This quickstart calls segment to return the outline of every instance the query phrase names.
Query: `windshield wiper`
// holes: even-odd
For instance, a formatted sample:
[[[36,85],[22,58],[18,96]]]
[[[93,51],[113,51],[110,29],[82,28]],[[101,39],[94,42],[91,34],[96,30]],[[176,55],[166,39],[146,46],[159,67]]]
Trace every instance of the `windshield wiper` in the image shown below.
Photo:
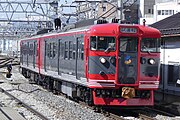
[[[146,50],[144,51],[143,49],[144,53],[145,51],[149,53],[150,54],[151,54],[150,50],[145,46],[142,47]]]
[[[112,51],[112,47],[109,46],[104,52],[106,53],[110,51],[111,49]]]
[[[128,41],[126,42],[120,46],[120,48],[127,44]]]

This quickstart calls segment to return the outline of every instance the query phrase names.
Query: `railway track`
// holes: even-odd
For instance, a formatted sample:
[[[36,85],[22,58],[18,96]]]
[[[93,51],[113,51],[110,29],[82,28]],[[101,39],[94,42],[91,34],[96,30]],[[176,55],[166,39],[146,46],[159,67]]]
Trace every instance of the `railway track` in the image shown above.
[[[59,95],[60,95],[75,102],[76,102],[82,106],[90,109],[95,111],[96,112],[103,114],[105,116],[111,120],[128,120],[119,115],[110,111],[106,110],[99,106],[91,106],[87,104],[86,103],[79,100],[77,100],[70,98],[67,96],[61,93],[56,94]]]
[[[158,120],[155,118],[153,118],[144,114],[139,114],[139,116],[140,120]]]
[[[157,115],[161,115],[170,117],[174,117],[177,116],[173,114],[163,110],[158,109],[151,107],[144,107],[144,108],[140,110],[134,111],[134,114],[138,114],[138,118],[140,118],[142,120],[158,120],[155,118],[153,118]]]
[[[59,93],[55,95],[60,95],[66,98],[74,101],[81,105],[81,106],[94,110],[94,111],[102,114],[111,120],[127,120],[126,116],[127,117],[131,117],[130,116],[134,118],[137,118],[141,120],[159,120],[157,119],[152,115],[162,115],[171,117],[175,117],[176,116],[172,114],[167,112],[163,111],[150,107],[144,107],[140,109],[121,109],[123,110],[116,109],[114,110],[110,108],[107,109],[100,106],[90,106],[87,104],[81,101],[75,100],[61,93]]]
[[[154,113],[157,113],[162,115],[166,115],[172,117],[176,116],[170,113],[167,113],[167,112],[152,108],[146,107],[143,112],[139,112],[133,113],[135,115],[130,115],[136,118],[139,118],[143,120],[156,120],[156,119],[149,115],[143,113],[145,110],[146,112],[146,113],[154,111]],[[26,108],[33,113],[43,120],[48,120],[48,118],[47,118],[37,111],[33,109],[29,106],[23,102],[18,99],[14,96],[9,93],[1,88],[0,87],[0,92],[3,92],[4,93],[15,100],[21,105]],[[115,120],[124,120],[127,118],[121,117],[125,115],[119,114],[117,112],[111,111],[107,111],[103,109],[101,109],[100,112],[109,118]],[[89,106],[82,102],[79,102],[80,104],[84,106],[85,104],[86,106],[87,107],[91,109],[95,109],[94,108]],[[134,112],[132,111],[131,111],[129,112]],[[121,112],[120,110],[119,112]]]
[[[79,104],[83,106],[88,108],[93,109],[93,110],[98,112],[104,114],[104,116],[105,116],[111,120],[124,120],[128,119],[125,117],[131,116],[135,118],[138,118],[142,120],[157,120],[157,119],[152,117],[151,115],[155,113],[156,114],[158,113],[159,114],[168,116],[173,117],[175,116],[169,113],[166,113],[166,112],[155,109],[154,108],[144,107],[144,109],[140,110],[128,110],[124,112],[122,109],[122,111],[120,110],[110,110],[112,109],[107,110],[99,106],[97,107],[89,106],[85,103],[80,101],[78,101]],[[15,100],[21,105],[29,110],[43,120],[47,120],[49,119],[43,116],[43,115],[36,111],[35,111],[30,107],[12,95],[6,91],[1,88],[0,87],[0,92],[4,93],[9,96],[13,99]],[[70,98],[64,95],[59,93],[58,95],[60,95],[69,99]],[[128,113],[132,113],[130,114],[126,114],[126,112]],[[70,100],[72,100],[71,98]],[[95,108],[97,109],[94,109]]]
[[[8,63],[9,64],[10,62],[10,64],[15,65],[19,65],[20,63],[18,58],[12,57],[0,56],[0,68],[6,67]]]
[[[159,109],[150,107],[146,107],[145,109],[151,111],[152,111],[159,114],[166,116],[173,117],[177,116],[176,115],[166,111]]]
[[[0,92],[4,93],[5,94],[17,102],[19,106],[20,104],[22,106],[37,116],[43,120],[48,120],[48,118],[43,115],[39,112],[34,109],[27,104],[23,102],[16,97],[11,94],[5,90],[1,88],[0,87]]]

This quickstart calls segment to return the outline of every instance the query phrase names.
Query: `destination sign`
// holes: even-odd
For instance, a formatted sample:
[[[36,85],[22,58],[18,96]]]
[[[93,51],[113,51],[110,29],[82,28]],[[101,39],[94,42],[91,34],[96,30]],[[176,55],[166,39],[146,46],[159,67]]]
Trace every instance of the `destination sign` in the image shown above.
[[[125,33],[137,33],[137,29],[135,28],[123,27],[121,27],[120,30],[120,32]]]

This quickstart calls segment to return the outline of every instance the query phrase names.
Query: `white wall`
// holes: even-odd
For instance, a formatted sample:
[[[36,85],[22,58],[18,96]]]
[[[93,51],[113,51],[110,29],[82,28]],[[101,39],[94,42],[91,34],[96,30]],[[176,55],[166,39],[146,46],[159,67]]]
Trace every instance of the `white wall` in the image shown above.
[[[152,7],[150,6],[153,4],[148,3],[151,1],[154,2],[154,0],[140,0],[140,24],[143,24],[142,20],[145,19],[146,19],[146,24],[149,25],[161,20],[170,16],[179,12],[180,12],[180,0],[166,0],[168,1],[162,0],[155,0],[155,3],[157,4],[153,5],[153,7],[154,11],[153,14],[149,14],[148,15],[147,10]],[[161,12],[161,13],[159,16],[158,13],[159,9]],[[171,12],[173,14],[170,14],[170,10]],[[172,12],[173,11],[175,12]]]
[[[165,65],[174,64],[180,64],[180,53],[179,55],[180,47],[180,41],[178,41],[179,39],[172,39],[168,40],[165,40],[165,46],[164,44],[165,49],[163,48],[162,47],[161,52],[160,59],[162,64],[167,64]]]
[[[154,14],[155,12],[154,17],[154,22],[156,22],[168,17],[179,12],[180,12],[180,4],[177,4],[177,2],[169,2],[167,3],[159,3],[155,5],[154,6]],[[158,12],[159,10],[161,14],[159,16]]]
[[[146,21],[146,25],[149,25],[153,23],[153,5],[155,4],[155,0],[140,0],[140,17],[139,15],[140,19],[140,23],[142,26],[143,22],[143,19],[147,20]]]

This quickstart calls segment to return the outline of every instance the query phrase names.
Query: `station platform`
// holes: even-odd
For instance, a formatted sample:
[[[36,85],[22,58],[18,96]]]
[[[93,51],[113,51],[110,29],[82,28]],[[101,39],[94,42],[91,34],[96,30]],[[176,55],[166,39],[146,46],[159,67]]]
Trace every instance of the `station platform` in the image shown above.
[[[23,75],[19,73],[19,66],[13,66],[12,69],[12,74],[11,78],[7,78],[6,76],[7,70],[6,68],[0,68],[0,83],[7,82],[12,84],[16,84],[29,83],[29,81],[23,76],[21,76]]]

